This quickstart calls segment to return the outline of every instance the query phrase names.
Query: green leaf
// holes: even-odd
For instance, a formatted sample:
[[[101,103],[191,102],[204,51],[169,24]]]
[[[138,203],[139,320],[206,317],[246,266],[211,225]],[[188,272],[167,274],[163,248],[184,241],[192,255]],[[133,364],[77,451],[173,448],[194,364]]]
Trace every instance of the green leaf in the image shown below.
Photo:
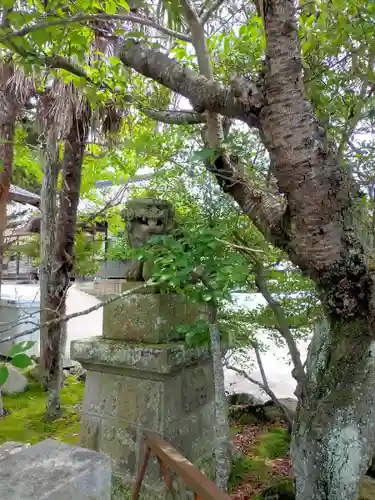
[[[21,369],[26,368],[32,364],[32,362],[31,358],[27,355],[23,353],[19,354],[18,354],[12,358],[11,362],[13,366],[14,366]]]
[[[204,149],[194,152],[192,156],[192,161],[195,161],[200,160],[200,161],[209,159],[212,160],[217,152],[218,151],[214,148],[204,148]]]
[[[9,372],[8,373],[8,369],[5,365],[1,365],[0,368],[0,386],[1,386],[5,383],[8,378]]]
[[[203,292],[202,295],[202,299],[207,302],[211,301],[213,297],[211,293],[207,292]]]
[[[9,350],[8,355],[9,357],[13,357],[30,349],[35,345],[35,341],[24,341],[13,345],[11,349]]]

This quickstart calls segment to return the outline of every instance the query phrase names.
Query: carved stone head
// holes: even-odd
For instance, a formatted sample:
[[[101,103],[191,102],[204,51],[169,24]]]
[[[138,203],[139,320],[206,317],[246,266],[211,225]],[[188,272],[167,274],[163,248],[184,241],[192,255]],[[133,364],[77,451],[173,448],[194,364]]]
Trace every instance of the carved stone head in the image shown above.
[[[174,222],[174,210],[172,204],[164,200],[149,198],[139,198],[141,199],[130,200],[126,205],[122,214],[126,223],[126,228],[131,248],[141,248],[146,246],[151,237],[155,235],[162,235],[167,234],[172,230]]]

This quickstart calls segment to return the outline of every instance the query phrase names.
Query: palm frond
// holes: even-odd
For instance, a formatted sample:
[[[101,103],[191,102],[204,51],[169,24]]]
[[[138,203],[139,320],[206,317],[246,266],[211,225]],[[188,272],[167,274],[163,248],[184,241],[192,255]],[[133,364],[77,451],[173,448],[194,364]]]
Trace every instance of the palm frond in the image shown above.
[[[0,63],[0,124],[4,123],[9,120],[9,116],[16,116],[34,92],[35,88],[35,81],[33,77],[26,77],[21,69],[11,62],[2,60]]]

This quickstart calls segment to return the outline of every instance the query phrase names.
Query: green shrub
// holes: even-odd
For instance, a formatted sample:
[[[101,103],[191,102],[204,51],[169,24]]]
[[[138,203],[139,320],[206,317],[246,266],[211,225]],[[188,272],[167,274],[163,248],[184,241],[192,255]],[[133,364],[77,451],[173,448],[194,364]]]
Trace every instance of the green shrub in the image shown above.
[[[288,456],[289,452],[290,444],[290,436],[287,430],[283,428],[274,428],[259,437],[259,443],[256,447],[255,452],[256,455],[265,459],[269,459],[282,458]]]

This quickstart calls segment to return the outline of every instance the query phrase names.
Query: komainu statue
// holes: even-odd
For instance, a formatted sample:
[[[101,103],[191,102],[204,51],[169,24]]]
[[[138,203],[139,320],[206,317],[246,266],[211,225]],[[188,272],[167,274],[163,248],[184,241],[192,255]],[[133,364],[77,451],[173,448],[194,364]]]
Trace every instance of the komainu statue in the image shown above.
[[[152,236],[157,235],[165,235],[171,232],[174,226],[174,210],[172,204],[164,200],[149,198],[139,198],[128,202],[123,210],[122,215],[125,221],[125,229],[127,233],[130,247],[134,249],[146,247]],[[133,265],[128,271],[124,277],[129,281],[148,281],[151,277],[151,270],[152,262],[146,261],[133,261]]]

